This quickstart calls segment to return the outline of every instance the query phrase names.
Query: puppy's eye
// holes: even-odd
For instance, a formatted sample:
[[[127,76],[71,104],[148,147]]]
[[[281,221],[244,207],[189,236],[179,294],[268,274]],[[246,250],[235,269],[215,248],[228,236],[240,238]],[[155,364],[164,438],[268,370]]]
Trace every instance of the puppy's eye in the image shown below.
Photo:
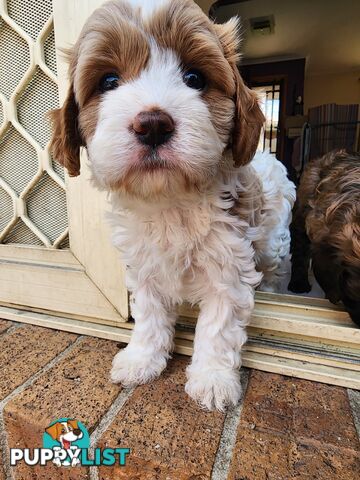
[[[194,89],[202,91],[206,86],[206,80],[203,74],[197,70],[195,69],[190,69],[183,74],[183,79],[186,85],[191,88]]]
[[[99,87],[100,91],[103,93],[107,91],[113,90],[119,86],[119,77],[118,75],[114,73],[110,73],[103,76],[100,82]]]

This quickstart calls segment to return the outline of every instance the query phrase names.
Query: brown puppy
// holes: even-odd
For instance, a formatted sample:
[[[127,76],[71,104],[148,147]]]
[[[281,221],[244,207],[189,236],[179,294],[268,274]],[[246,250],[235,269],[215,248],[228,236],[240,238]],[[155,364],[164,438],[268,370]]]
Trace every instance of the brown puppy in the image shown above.
[[[288,289],[297,293],[309,292],[311,288],[308,279],[308,270],[311,258],[314,274],[316,279],[324,291],[326,296],[332,303],[343,302],[353,321],[360,325],[360,155],[341,150],[331,152],[319,159],[312,161],[307,165],[301,178],[294,210],[294,218],[291,228],[292,274]]]

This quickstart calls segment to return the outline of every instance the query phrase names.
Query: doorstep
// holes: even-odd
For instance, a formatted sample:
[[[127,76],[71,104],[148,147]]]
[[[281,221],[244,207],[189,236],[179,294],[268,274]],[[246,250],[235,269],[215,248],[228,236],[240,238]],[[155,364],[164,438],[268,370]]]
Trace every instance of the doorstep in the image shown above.
[[[124,389],[107,381],[112,358],[122,345],[116,342],[0,320],[0,405],[2,417],[0,423],[0,444],[2,448],[0,459],[0,479],[27,480],[31,479],[172,480],[283,480],[297,479],[335,480],[358,480],[360,470],[360,448],[358,431],[360,427],[360,393],[339,387],[252,370],[243,369],[241,377],[245,393],[241,405],[225,413],[203,411],[184,392],[185,370],[190,358],[177,355],[171,360],[165,373],[151,384],[131,389]],[[131,448],[125,467],[91,467],[59,468],[54,465],[28,467],[22,462],[16,468],[9,465],[9,448],[41,448],[43,431],[53,420],[66,417],[76,418],[82,422],[90,433],[93,446],[97,448]]]

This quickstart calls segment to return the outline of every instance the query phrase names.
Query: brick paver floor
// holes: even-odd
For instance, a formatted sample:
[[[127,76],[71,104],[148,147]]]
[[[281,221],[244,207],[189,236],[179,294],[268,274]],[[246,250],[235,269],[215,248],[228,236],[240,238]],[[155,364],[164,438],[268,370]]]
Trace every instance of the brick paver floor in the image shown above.
[[[241,376],[245,393],[240,405],[224,414],[206,411],[197,406],[184,392],[185,370],[190,358],[176,355],[169,363],[168,369],[159,379],[150,384],[131,389],[124,389],[109,382],[108,377],[112,358],[122,345],[113,342],[0,320],[0,366],[2,374],[0,381],[0,444],[2,451],[0,458],[0,479],[23,480],[37,479],[142,480],[354,480],[360,479],[360,447],[359,443],[360,393],[342,388],[252,370],[243,370]],[[55,419],[69,417],[79,419],[88,428],[94,448],[131,448],[126,467],[84,467],[28,466],[21,462],[15,468],[9,465],[9,448],[41,448],[44,429]]]

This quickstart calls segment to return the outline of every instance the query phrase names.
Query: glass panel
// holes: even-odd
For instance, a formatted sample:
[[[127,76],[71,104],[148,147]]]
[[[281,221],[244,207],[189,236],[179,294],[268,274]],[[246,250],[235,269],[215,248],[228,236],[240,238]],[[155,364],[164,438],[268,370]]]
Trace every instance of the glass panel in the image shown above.
[[[268,150],[272,154],[276,155],[277,145],[277,135],[279,122],[280,106],[280,84],[273,84],[271,85],[267,85],[254,87],[253,90],[257,93],[260,100],[261,107],[266,119],[264,127],[261,134],[258,147],[258,151],[263,151]]]

